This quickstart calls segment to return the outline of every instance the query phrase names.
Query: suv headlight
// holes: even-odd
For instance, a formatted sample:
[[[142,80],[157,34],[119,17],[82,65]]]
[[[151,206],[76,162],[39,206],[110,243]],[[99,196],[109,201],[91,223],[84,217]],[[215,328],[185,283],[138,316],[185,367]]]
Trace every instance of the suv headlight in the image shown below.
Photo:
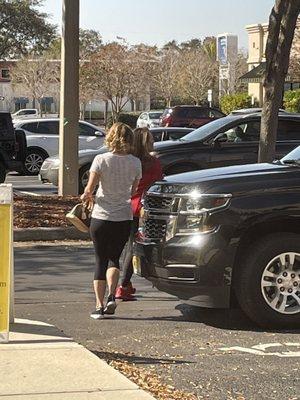
[[[182,200],[183,203],[180,210],[179,214],[178,233],[187,234],[203,232],[208,232],[213,230],[217,227],[211,226],[208,222],[208,218],[211,212],[227,207],[230,201],[231,195],[202,195],[195,192],[191,192],[184,201]]]

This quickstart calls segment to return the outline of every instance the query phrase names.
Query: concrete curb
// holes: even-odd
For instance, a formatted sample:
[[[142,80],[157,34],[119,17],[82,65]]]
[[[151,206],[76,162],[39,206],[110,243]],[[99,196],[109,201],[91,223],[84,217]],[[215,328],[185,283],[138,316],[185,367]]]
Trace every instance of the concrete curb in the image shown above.
[[[74,227],[61,228],[59,227],[55,228],[43,227],[38,227],[34,228],[14,228],[14,242],[39,241],[43,241],[66,240],[86,240],[90,239],[89,233],[83,233],[78,230]]]

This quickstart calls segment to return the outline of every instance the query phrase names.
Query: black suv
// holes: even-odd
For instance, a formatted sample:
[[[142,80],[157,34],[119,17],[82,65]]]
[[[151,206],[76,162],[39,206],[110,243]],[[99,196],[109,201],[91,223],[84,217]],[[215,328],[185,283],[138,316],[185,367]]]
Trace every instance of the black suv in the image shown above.
[[[3,183],[5,180],[7,171],[13,171],[22,172],[26,149],[26,138],[25,133],[21,130],[14,130],[10,113],[4,112],[0,112],[0,183]]]
[[[160,160],[162,164],[164,172],[167,175],[196,170],[232,165],[252,163],[257,161],[259,142],[261,113],[251,113],[244,115],[231,115],[211,122],[195,130],[177,141],[167,141],[154,144],[154,152]],[[279,119],[276,152],[276,158],[280,159],[282,157],[300,144],[300,114],[279,113]]]
[[[141,228],[136,238],[134,264],[135,272],[151,281],[159,289],[174,295],[190,304],[212,308],[226,308],[232,304],[232,299],[237,299],[240,306],[251,319],[263,327],[274,327],[293,328],[300,327],[300,146],[282,159],[271,164],[261,164],[241,165],[186,173],[167,177],[150,188],[144,201],[144,215]]]

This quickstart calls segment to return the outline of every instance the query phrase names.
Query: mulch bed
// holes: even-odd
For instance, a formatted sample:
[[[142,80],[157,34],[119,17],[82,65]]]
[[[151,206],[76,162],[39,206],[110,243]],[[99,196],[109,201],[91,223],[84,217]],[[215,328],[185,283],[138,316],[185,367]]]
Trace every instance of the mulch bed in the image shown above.
[[[49,227],[69,227],[70,225],[65,217],[66,213],[72,209],[79,201],[79,197],[70,196],[66,197],[52,196],[14,196],[14,227],[19,228]]]

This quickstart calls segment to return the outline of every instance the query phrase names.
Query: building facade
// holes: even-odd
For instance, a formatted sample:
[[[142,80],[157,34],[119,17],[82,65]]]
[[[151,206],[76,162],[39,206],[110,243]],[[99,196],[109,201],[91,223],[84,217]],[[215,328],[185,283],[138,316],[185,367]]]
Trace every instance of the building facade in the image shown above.
[[[255,24],[246,26],[246,30],[248,34],[248,70],[249,72],[242,77],[242,81],[248,84],[248,94],[253,98],[253,103],[256,103],[262,107],[264,95],[263,83],[262,85],[265,66],[265,51],[268,34],[268,23],[264,23],[262,24]],[[299,82],[293,82],[288,78],[284,89],[287,90],[299,88]],[[298,35],[295,35],[295,37],[292,48],[291,54],[295,55],[299,46],[298,40]],[[299,19],[295,30],[300,30],[300,21]]]

